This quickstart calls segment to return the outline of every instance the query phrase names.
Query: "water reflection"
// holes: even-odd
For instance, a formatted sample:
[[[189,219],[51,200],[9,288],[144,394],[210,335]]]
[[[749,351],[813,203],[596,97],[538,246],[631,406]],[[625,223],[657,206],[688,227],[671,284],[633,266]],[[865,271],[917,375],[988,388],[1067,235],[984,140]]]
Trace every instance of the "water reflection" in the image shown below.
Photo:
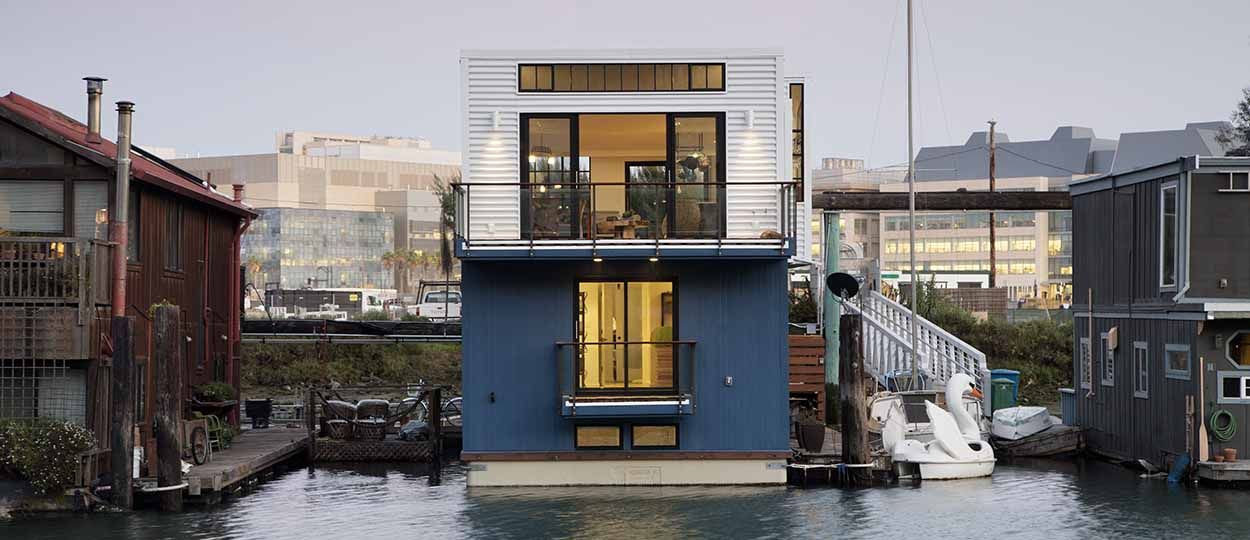
[[[857,490],[725,487],[465,488],[463,468],[448,468],[441,485],[431,486],[424,466],[386,465],[327,466],[291,472],[259,486],[256,491],[214,508],[175,515],[154,513],[36,516],[0,524],[0,538],[276,539],[505,538],[616,538],[658,540],[693,538],[949,538],[994,536],[1053,540],[1067,538],[1246,537],[1250,519],[1242,510],[1250,500],[1250,492],[1169,486],[1164,479],[1143,479],[1128,470],[1102,463],[1037,461],[1001,464],[991,479],[967,482],[939,482]]]

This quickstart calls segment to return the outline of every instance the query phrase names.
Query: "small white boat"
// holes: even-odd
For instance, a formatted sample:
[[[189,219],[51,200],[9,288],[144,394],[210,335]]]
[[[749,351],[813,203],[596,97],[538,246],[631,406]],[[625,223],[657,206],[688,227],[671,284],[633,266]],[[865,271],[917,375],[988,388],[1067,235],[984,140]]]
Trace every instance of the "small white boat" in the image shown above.
[[[932,426],[925,412],[924,402],[931,401],[943,407],[949,406],[941,392],[933,390],[920,390],[916,391],[895,392],[883,391],[871,396],[868,407],[869,415],[867,427],[871,434],[880,437],[887,417],[892,414],[901,414],[904,420],[904,438],[927,442],[933,440]],[[965,394],[962,399],[962,405],[977,425],[983,439],[987,440],[990,435],[989,422],[983,420],[982,400]]]
[[[905,438],[904,421],[900,414],[887,414],[882,434],[883,444],[901,470],[919,473],[919,478],[927,480],[959,479],[985,477],[992,474],[996,461],[993,448],[981,436],[979,426],[965,408],[956,406],[950,412],[926,400],[925,411],[931,424],[932,440],[928,442]],[[972,377],[957,373],[948,380],[946,392],[947,403],[961,403],[964,393],[970,393],[976,398],[980,392],[975,388]]]
[[[1056,422],[1045,407],[1025,406],[1019,406],[1000,409],[994,412],[991,428],[991,432],[994,437],[1011,441],[1019,440],[1043,431],[1062,422]]]

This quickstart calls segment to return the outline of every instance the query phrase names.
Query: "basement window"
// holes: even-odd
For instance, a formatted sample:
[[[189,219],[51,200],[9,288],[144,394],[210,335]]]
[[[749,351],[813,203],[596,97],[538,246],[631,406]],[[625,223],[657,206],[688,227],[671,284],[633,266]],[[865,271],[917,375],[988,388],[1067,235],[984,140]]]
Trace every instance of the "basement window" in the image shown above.
[[[606,425],[585,425],[575,427],[575,449],[622,449],[620,426]]]
[[[631,443],[633,448],[668,449],[678,448],[678,428],[676,424],[667,425],[632,425]]]

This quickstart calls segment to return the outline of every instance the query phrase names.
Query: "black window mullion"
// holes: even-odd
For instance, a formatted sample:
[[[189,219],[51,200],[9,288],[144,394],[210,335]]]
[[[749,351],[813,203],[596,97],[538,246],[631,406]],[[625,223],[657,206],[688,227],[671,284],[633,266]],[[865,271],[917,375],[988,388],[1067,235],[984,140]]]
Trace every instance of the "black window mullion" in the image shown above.
[[[523,93],[586,93],[609,92],[680,92],[723,91],[725,87],[725,63],[689,63],[676,62],[672,63],[640,63],[594,64],[585,63],[517,64],[517,90]],[[609,72],[614,75],[619,73],[619,87],[609,82]],[[650,85],[642,86],[643,73],[650,74]],[[558,85],[562,73],[565,77],[564,84]],[[526,73],[530,74],[531,84],[526,83]],[[599,84],[591,83],[597,74]],[[677,80],[684,80],[684,87],[678,85]],[[660,78],[667,71],[668,77]],[[697,69],[702,77],[696,76]],[[676,73],[684,70],[684,74]]]

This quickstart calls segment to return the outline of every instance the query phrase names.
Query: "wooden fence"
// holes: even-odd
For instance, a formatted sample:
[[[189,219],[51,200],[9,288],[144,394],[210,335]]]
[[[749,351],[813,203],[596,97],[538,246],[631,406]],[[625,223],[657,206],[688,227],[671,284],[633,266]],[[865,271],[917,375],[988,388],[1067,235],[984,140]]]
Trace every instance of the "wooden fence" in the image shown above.
[[[793,335],[789,337],[789,391],[791,397],[813,398],[819,418],[825,420],[826,385],[824,359],[824,337],[817,335]]]

